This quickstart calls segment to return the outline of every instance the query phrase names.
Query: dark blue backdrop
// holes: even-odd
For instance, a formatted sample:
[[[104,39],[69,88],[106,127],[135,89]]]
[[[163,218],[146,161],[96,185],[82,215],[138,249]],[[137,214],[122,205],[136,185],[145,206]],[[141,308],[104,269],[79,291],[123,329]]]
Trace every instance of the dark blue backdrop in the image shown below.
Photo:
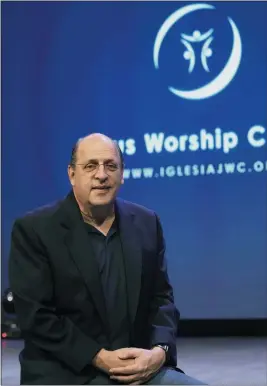
[[[102,132],[118,140],[125,153],[126,165],[125,183],[120,196],[147,206],[157,211],[163,223],[166,238],[170,274],[175,290],[176,302],[184,318],[242,318],[267,316],[267,291],[266,190],[267,152],[266,137],[267,31],[266,22],[267,4],[254,2],[213,2],[214,9],[203,9],[192,12],[176,22],[166,34],[160,50],[159,69],[155,68],[153,60],[153,46],[160,27],[171,14],[189,3],[177,2],[3,2],[2,7],[2,225],[3,287],[8,286],[7,265],[11,229],[14,219],[32,208],[60,198],[68,192],[67,165],[73,143],[80,137],[92,132]],[[228,17],[234,21],[241,36],[242,54],[240,65],[234,79],[218,94],[202,100],[186,100],[169,92],[168,86],[184,89],[197,88],[213,80],[224,67],[231,52],[233,36]],[[206,33],[210,28],[214,29],[210,55],[207,60],[210,71],[205,70],[200,60],[202,43],[191,43],[196,57],[196,65],[192,72],[188,71],[189,61],[184,58],[185,46],[181,41],[181,32],[191,36],[195,30]],[[201,145],[196,145],[204,128],[209,134],[208,143],[203,136]],[[225,137],[220,146],[220,136],[215,137],[215,128],[220,128]],[[153,151],[152,132],[157,140],[158,151]],[[163,146],[160,139],[170,137]],[[181,136],[195,135],[187,140]],[[226,144],[233,144],[228,152]]]

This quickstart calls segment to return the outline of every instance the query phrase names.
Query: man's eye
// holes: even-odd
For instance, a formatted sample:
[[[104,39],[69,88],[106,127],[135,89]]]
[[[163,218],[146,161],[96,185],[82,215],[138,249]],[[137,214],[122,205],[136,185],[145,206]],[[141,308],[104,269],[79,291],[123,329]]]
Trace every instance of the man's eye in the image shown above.
[[[94,170],[97,166],[98,165],[92,164],[88,164],[84,167],[88,170]]]
[[[111,164],[108,164],[105,166],[109,169],[107,170],[114,171],[118,168],[116,164],[115,164],[109,163]]]

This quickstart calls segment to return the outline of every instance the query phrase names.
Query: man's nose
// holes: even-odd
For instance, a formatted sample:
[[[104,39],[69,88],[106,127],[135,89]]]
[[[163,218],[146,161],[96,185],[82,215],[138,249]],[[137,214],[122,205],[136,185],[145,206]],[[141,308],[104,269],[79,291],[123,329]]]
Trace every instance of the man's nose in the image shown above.
[[[108,178],[108,176],[106,172],[105,167],[103,164],[100,164],[98,167],[97,172],[96,170],[95,178],[102,180],[104,180]]]

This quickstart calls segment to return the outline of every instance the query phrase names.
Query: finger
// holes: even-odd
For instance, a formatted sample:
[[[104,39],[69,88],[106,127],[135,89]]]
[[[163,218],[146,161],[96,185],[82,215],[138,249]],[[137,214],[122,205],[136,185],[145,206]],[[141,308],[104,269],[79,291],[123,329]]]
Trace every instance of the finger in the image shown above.
[[[137,375],[133,375],[129,376],[111,376],[110,379],[115,380],[120,382],[129,384],[134,382],[138,381],[138,379]]]
[[[123,367],[115,368],[110,369],[109,373],[112,375],[131,375],[136,374],[140,371],[138,365],[137,367],[135,363],[135,365],[131,365]]]
[[[128,348],[130,349],[125,349],[123,352],[118,354],[118,357],[121,359],[125,359],[134,358],[140,355],[142,351],[141,349],[135,348]]]

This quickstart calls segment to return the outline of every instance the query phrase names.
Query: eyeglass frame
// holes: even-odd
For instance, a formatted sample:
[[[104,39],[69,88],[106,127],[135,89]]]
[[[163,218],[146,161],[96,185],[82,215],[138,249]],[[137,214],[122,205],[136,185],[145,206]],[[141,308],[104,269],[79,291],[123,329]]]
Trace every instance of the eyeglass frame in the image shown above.
[[[94,174],[98,172],[100,166],[103,165],[105,172],[105,173],[109,175],[110,173],[112,174],[116,172],[116,171],[120,169],[120,165],[114,162],[108,161],[104,162],[100,162],[94,163],[95,162],[80,163],[76,163],[76,165],[83,166],[85,169],[87,165],[93,165],[95,166],[94,170],[87,170],[87,172]],[[107,166],[109,165],[112,164],[112,165],[117,168],[114,170],[107,170]],[[121,165],[123,170],[124,165],[125,164]]]

